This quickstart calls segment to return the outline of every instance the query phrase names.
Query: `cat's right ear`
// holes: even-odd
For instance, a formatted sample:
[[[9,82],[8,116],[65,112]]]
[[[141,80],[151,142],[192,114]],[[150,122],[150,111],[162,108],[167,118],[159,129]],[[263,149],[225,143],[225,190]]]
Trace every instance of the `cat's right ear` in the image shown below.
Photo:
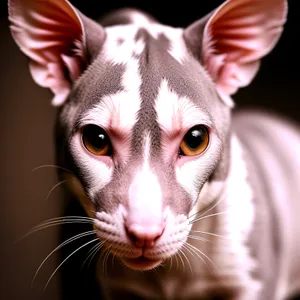
[[[9,0],[9,19],[11,23],[11,32],[14,39],[20,48],[30,58],[30,69],[32,76],[36,83],[43,87],[50,88],[54,95],[52,102],[53,106],[59,106],[63,104],[67,98],[74,83],[99,51],[105,38],[105,33],[102,27],[78,11],[67,0]]]

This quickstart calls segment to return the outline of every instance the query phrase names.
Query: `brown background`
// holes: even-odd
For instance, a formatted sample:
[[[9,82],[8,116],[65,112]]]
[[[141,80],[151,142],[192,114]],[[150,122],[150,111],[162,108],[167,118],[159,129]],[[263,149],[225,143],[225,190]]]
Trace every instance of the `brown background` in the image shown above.
[[[33,226],[49,218],[62,215],[62,199],[59,188],[54,190],[46,202],[47,194],[58,181],[53,168],[42,168],[32,173],[32,169],[42,165],[54,163],[54,147],[52,135],[55,113],[55,109],[50,106],[51,94],[34,84],[27,69],[27,60],[18,49],[9,34],[5,1],[0,1],[0,89],[1,93],[0,126],[1,187],[0,228],[1,237],[0,260],[0,299],[60,299],[59,273],[54,277],[44,294],[42,290],[51,273],[58,264],[58,258],[54,257],[47,262],[41,271],[31,291],[30,284],[36,270],[43,259],[60,242],[55,228],[45,230],[33,234],[19,243],[14,242]],[[300,25],[296,0],[292,0],[290,4],[289,20],[282,38],[274,51],[264,59],[260,72],[250,87],[242,90],[235,97],[238,109],[248,106],[258,106],[281,113],[300,122],[299,85],[300,87],[299,50]],[[75,0],[71,3],[75,3],[88,16],[96,17],[111,9],[123,6],[136,6],[147,10],[162,22],[175,26],[186,26],[218,5],[221,1],[196,1],[184,1],[184,6],[180,1],[176,4],[172,1],[135,1],[111,1],[99,7],[99,1]],[[78,264],[78,273],[82,262],[74,260],[73,265]],[[196,7],[199,2],[202,7]],[[284,143],[284,137],[277,137],[282,139]]]

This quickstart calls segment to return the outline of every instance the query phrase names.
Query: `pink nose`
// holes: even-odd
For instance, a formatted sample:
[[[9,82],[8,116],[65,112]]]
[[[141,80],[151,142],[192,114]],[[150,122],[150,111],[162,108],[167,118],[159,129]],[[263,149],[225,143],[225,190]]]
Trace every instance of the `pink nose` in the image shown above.
[[[131,224],[125,227],[129,236],[134,244],[138,247],[153,247],[155,243],[155,242],[162,234],[164,229],[164,225],[157,225],[151,224],[153,225],[144,226],[137,224]]]

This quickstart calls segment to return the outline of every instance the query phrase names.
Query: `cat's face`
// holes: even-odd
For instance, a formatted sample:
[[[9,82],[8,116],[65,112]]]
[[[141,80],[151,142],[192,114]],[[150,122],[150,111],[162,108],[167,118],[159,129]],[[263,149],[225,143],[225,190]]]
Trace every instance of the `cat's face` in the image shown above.
[[[215,196],[226,178],[228,162],[228,139],[230,110],[219,98],[212,82],[204,69],[189,53],[183,41],[182,30],[173,29],[157,25],[153,26],[151,31],[129,25],[121,28],[111,28],[107,30],[107,36],[102,51],[78,82],[61,112],[59,121],[66,143],[59,151],[65,152],[64,157],[71,157],[69,165],[64,160],[59,163],[72,170],[84,189],[88,201],[92,203],[97,214],[91,213],[89,205],[86,212],[96,218],[95,225],[98,235],[108,248],[132,267],[146,269],[154,266],[178,251],[187,238],[193,218],[188,218],[192,210],[199,209],[213,199],[197,202],[203,186],[208,190],[214,185]]]
[[[30,58],[30,71],[35,81],[54,92],[53,105],[60,106],[56,136],[58,164],[69,169],[72,174],[66,174],[70,189],[77,195],[89,215],[95,218],[94,226],[99,237],[109,249],[131,267],[142,270],[151,269],[181,249],[188,236],[194,214],[218,196],[227,177],[229,162],[230,117],[231,97],[239,88],[249,84],[258,70],[260,59],[273,48],[280,36],[287,14],[287,0],[252,1],[248,0],[228,0],[210,14],[185,29],[176,29],[160,25],[144,17],[133,20],[134,25],[113,26],[105,28],[83,15],[66,0],[9,0],[9,14],[12,35],[22,51]]]

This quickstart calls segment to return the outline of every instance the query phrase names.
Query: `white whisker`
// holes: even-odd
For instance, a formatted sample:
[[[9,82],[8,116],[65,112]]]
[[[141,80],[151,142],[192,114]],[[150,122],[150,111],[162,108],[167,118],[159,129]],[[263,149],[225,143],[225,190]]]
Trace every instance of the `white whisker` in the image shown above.
[[[230,239],[227,237],[225,237],[214,233],[208,232],[197,230],[190,230],[190,232],[201,233],[207,235],[209,235],[217,237],[224,239]]]
[[[35,274],[32,280],[31,284],[31,288],[32,288],[35,280],[40,270],[44,264],[52,254],[61,248],[69,243],[78,239],[82,237],[90,235],[95,233],[95,230],[91,230],[93,231],[90,231],[78,234],[68,239],[62,243],[49,253],[46,257],[42,262],[35,273]]]
[[[112,269],[114,269],[114,265],[115,259],[116,254],[111,252],[112,256]]]
[[[68,181],[66,180],[62,180],[64,181],[61,181],[54,185],[48,193],[46,199],[45,197],[45,202],[47,202],[52,192],[59,186]]]
[[[176,253],[174,257],[175,257],[176,261],[176,270],[178,270],[179,266],[178,257],[178,253]]]
[[[39,225],[46,223],[50,221],[66,220],[71,219],[82,219],[89,220],[93,221],[95,219],[93,218],[81,216],[76,216],[76,215],[74,216],[69,216],[57,217],[46,220],[40,223]]]
[[[107,248],[105,252],[106,252],[103,260],[103,268],[104,274],[108,275],[107,274],[107,270],[108,258],[111,252],[110,250],[111,246],[108,248]]]
[[[49,167],[60,169],[70,173],[72,173],[71,171],[63,167],[55,165],[43,165],[39,166],[33,169],[32,172],[36,171],[37,170],[42,168]]]
[[[210,271],[210,268],[207,263],[201,255],[202,255],[202,254],[201,250],[199,253],[195,250],[199,250],[197,248],[193,247],[192,246],[192,245],[187,242],[186,241],[186,246],[189,247],[192,252],[194,252],[194,253],[206,266]]]
[[[189,260],[187,256],[185,255],[184,251],[180,250],[181,251],[189,266],[189,268],[191,272],[191,274],[193,274],[193,270]],[[186,245],[183,244],[184,249],[186,249],[187,251],[187,249]]]
[[[89,250],[88,254],[81,267],[81,271],[82,270],[85,264],[88,260],[90,258],[89,264],[88,265],[88,269],[89,267],[91,263],[91,262],[97,253],[101,248],[103,246],[103,242],[100,242],[94,246]]]
[[[220,212],[212,214],[197,218],[190,222],[189,224],[192,224],[201,220],[211,217],[221,215],[227,213],[228,213],[228,209],[227,211]]]
[[[187,243],[188,246],[189,244],[189,248],[190,246],[192,250],[193,249],[198,252],[206,258],[211,264],[214,268],[216,272],[218,272],[217,268],[215,264],[204,252],[190,244],[191,243]],[[210,269],[207,263],[205,263],[208,268],[209,269]],[[201,260],[204,262],[206,262],[203,259]]]
[[[86,243],[78,248],[74,251],[62,261],[59,265],[54,271],[48,280],[43,290],[45,292],[46,289],[49,283],[59,268],[73,255],[84,247],[96,241],[100,241],[99,240],[97,237],[96,239],[94,239]]]
[[[185,265],[183,260],[181,256],[182,252],[182,251],[180,248],[178,253],[179,257],[179,258],[182,264],[183,270],[185,270]]]
[[[224,196],[222,197],[211,207],[205,211],[199,216],[197,217],[199,218],[205,215],[213,209],[223,200],[224,200],[225,197]],[[191,218],[201,212],[201,210],[196,213],[190,216],[188,219]]]
[[[170,257],[170,262],[169,271],[172,269],[173,261],[172,262],[173,256]]]
[[[40,230],[41,230],[54,226],[65,224],[79,224],[86,223],[93,224],[94,220],[95,219],[85,217],[75,216],[71,216],[69,217],[63,217],[53,218],[43,222],[35,226],[28,232],[18,239],[18,240],[14,242],[17,243],[24,239],[30,235]]]
[[[208,242],[212,243],[212,241],[202,237],[189,234],[187,236],[191,238],[193,238],[204,242]]]

